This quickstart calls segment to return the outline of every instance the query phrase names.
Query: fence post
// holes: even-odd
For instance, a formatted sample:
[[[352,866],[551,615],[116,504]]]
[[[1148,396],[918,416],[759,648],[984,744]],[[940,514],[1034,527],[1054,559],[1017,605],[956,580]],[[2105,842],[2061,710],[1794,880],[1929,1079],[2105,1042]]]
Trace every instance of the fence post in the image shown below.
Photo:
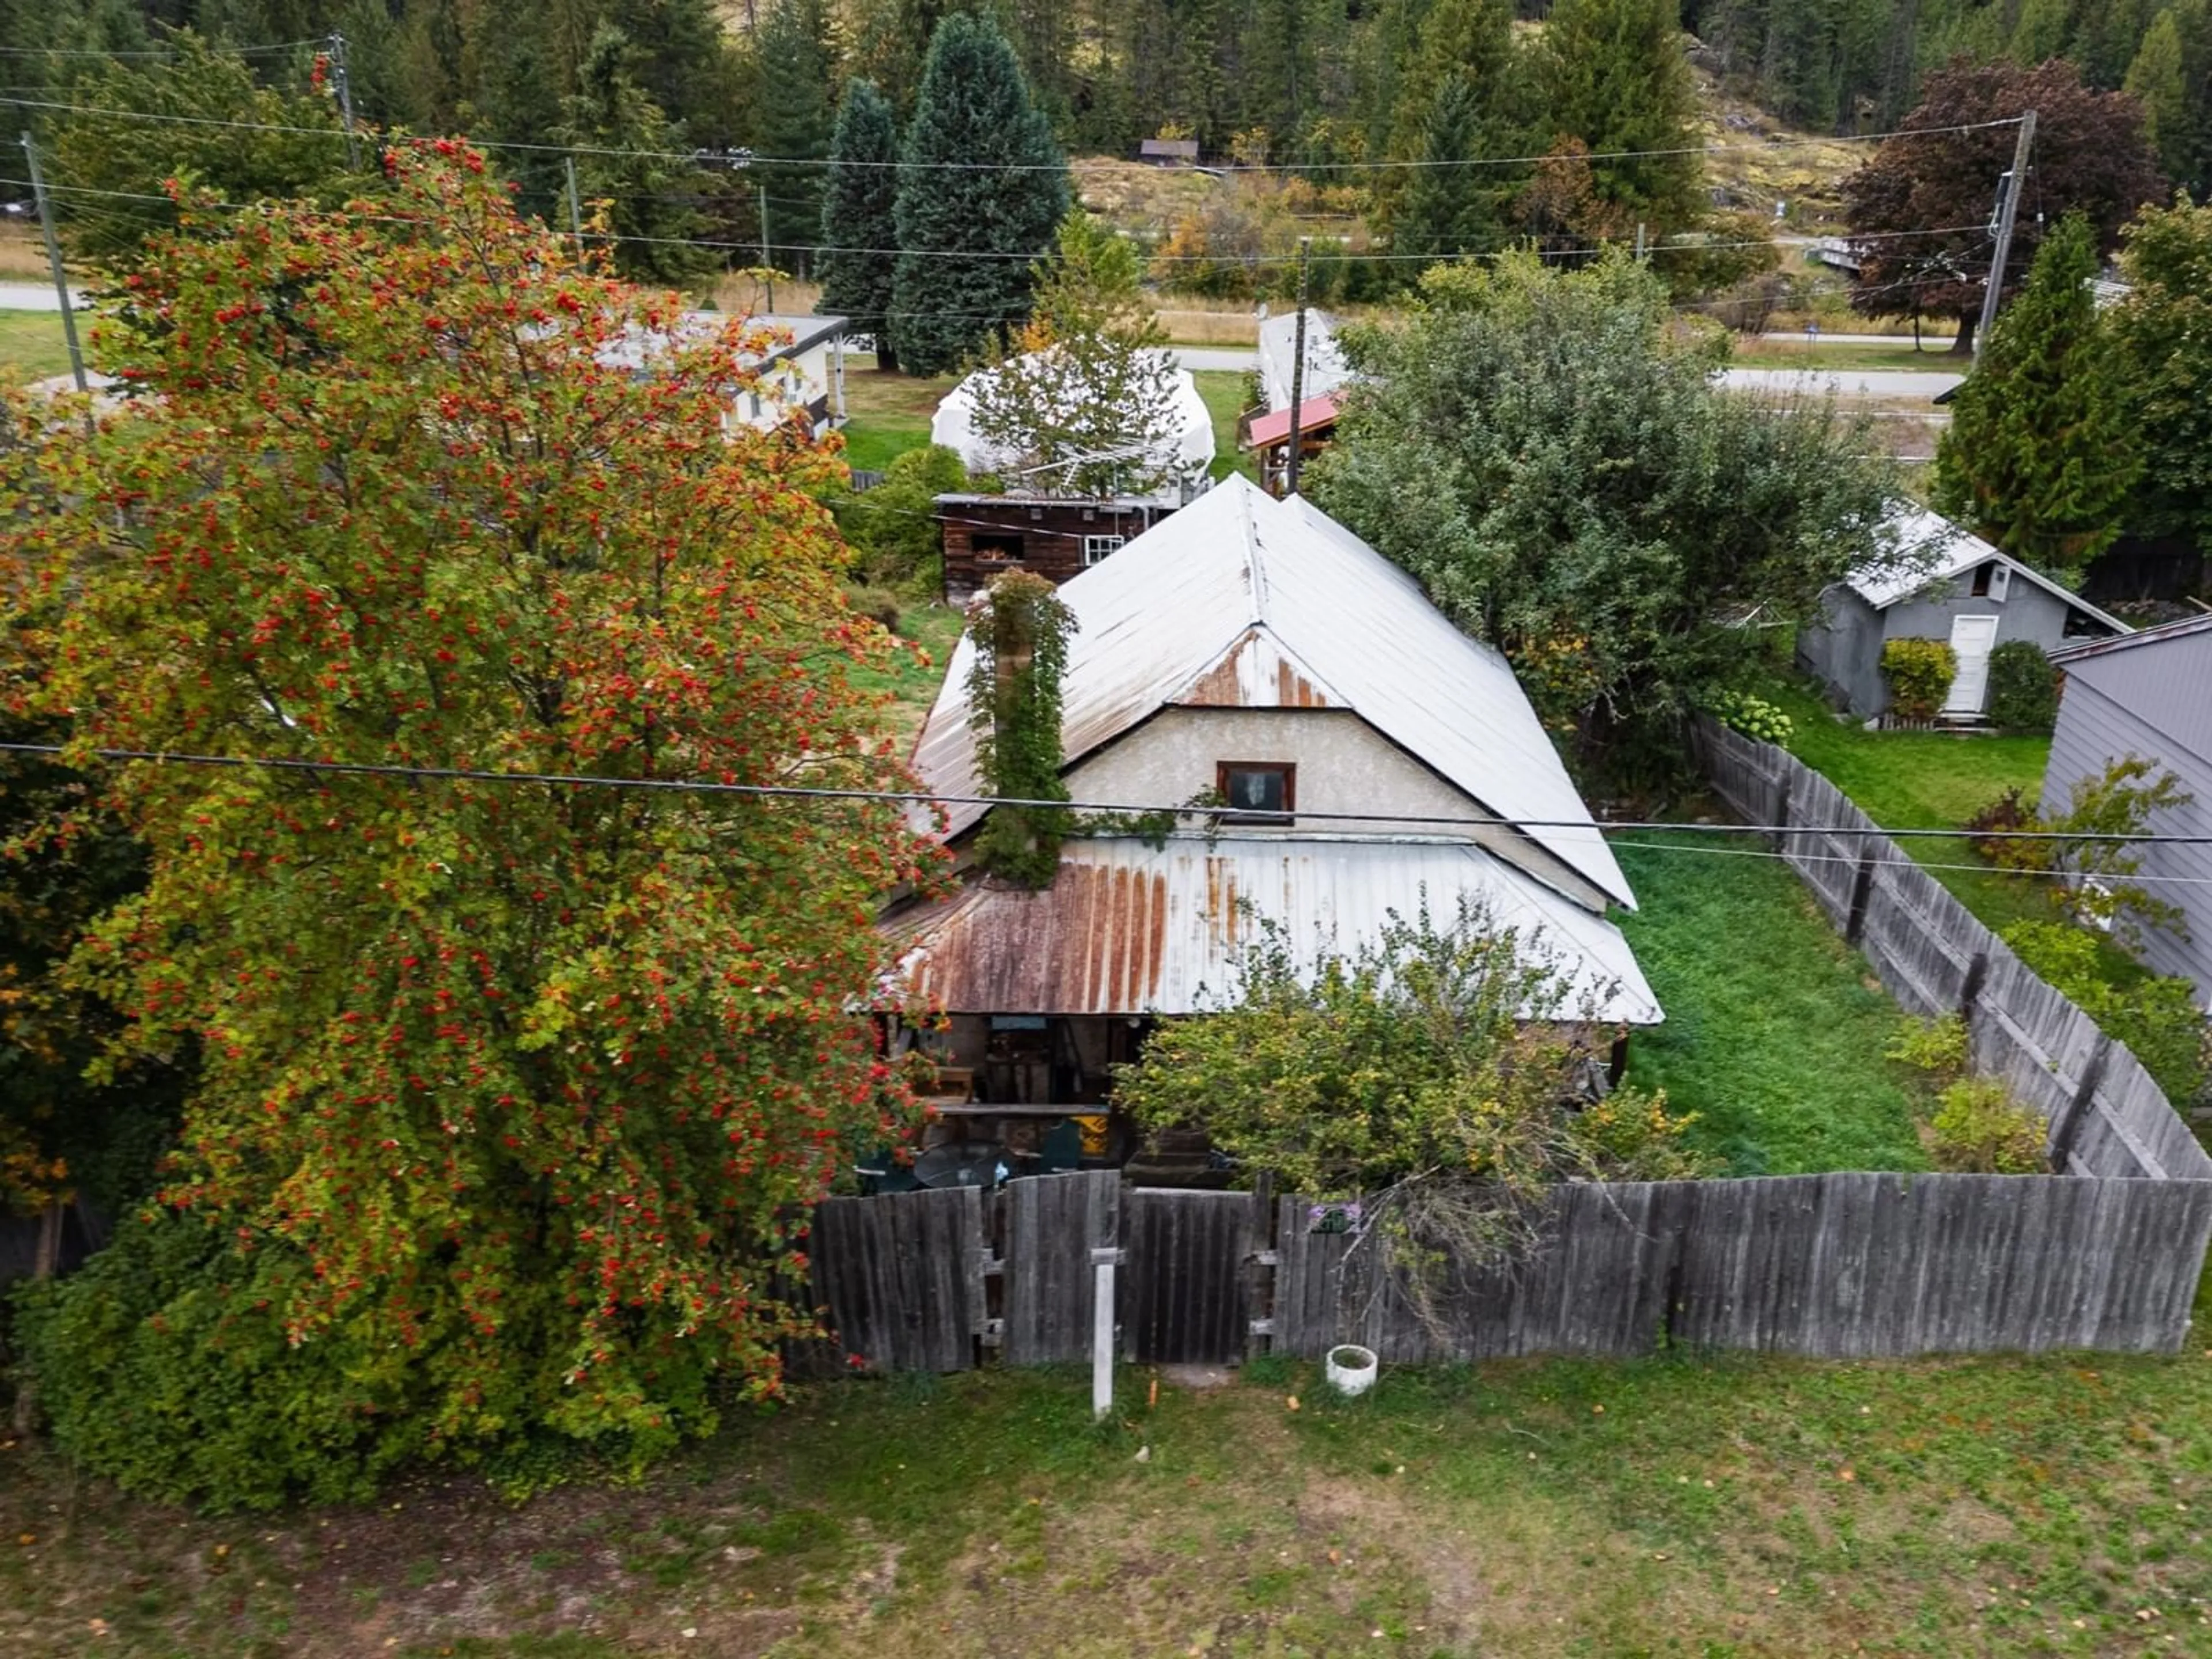
[[[1095,1249],[1090,1253],[1094,1272],[1094,1325],[1092,1364],[1092,1402],[1095,1420],[1104,1421],[1113,1409],[1115,1264],[1120,1252],[1115,1248]]]
[[[1771,838],[1774,848],[1778,851],[1787,851],[1787,827],[1790,823],[1790,803],[1792,776],[1786,765],[1778,771],[1771,821],[1777,829]]]
[[[2054,1171],[2066,1174],[2078,1138],[2081,1121],[2091,1106],[2094,1093],[2101,1085],[2112,1045],[2112,1039],[2100,1034],[2083,1070],[2082,1078],[2062,1120],[2053,1127],[2048,1152]]]
[[[1973,1021],[1981,994],[1985,985],[1990,963],[1990,952],[1985,949],[1976,952],[1970,960],[1961,988],[1960,1013],[1961,1019],[1970,1026]],[[2095,1063],[2095,1069],[2101,1073],[2102,1060],[2100,1056]]]
[[[1862,837],[1862,849],[1856,870],[1844,934],[1846,943],[1856,946],[1863,938],[1876,861],[1875,853],[1876,837]]]
[[[1249,1309],[1246,1350],[1248,1359],[1269,1351],[1277,1329],[1274,1322],[1276,1288],[1279,1281],[1279,1258],[1274,1245],[1274,1176],[1265,1170],[1255,1176],[1252,1197],[1250,1225],[1252,1247],[1246,1286]]]

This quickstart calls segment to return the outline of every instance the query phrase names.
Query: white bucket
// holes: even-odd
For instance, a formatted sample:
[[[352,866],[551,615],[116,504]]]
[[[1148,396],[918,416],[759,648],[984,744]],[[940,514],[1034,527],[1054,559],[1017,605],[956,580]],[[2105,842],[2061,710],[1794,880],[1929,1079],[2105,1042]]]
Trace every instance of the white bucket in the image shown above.
[[[1325,1361],[1325,1378],[1329,1386],[1347,1398],[1364,1394],[1373,1384],[1377,1372],[1377,1357],[1371,1350],[1354,1345],[1340,1345],[1328,1351]]]

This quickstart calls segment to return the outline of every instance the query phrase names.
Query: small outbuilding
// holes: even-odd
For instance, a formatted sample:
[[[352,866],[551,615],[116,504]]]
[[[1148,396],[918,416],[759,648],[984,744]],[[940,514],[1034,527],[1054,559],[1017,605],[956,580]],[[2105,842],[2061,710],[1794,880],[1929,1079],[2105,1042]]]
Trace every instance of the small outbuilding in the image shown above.
[[[945,598],[950,605],[963,605],[998,575],[1018,568],[1060,584],[1095,566],[1177,509],[1156,500],[1124,497],[1062,497],[949,492],[934,498],[935,514],[941,527]]]
[[[1799,666],[1820,680],[1836,703],[1870,719],[1887,712],[1891,696],[1881,666],[1884,647],[1893,639],[1920,639],[1948,643],[1956,655],[1957,671],[1941,714],[1948,720],[1968,724],[1982,717],[1987,702],[1990,654],[1997,645],[2027,640],[2051,653],[2073,644],[2125,635],[2128,625],[1939,514],[1916,507],[1900,507],[1890,524],[1906,559],[1857,570],[1823,594],[1821,618],[1799,630],[1796,654]]]

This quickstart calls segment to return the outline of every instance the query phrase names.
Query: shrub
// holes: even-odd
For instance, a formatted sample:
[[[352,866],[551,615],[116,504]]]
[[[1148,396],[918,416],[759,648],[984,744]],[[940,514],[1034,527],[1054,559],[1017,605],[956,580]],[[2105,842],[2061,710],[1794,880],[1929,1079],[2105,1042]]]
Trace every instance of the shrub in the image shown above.
[[[1996,646],[1989,659],[1988,715],[1995,725],[2009,730],[2048,732],[2055,726],[2058,701],[2058,674],[2042,647],[2032,641],[2013,641]]]
[[[2047,1127],[2041,1115],[2014,1100],[1999,1080],[1974,1077],[1954,1082],[1941,1091],[1938,1108],[1931,1122],[1933,1160],[1939,1169],[1954,1172],[2023,1175],[2045,1172]]]
[[[1786,748],[1794,735],[1794,724],[1790,716],[1775,705],[1747,692],[1725,691],[1713,699],[1709,712],[1724,726],[1752,738]]]
[[[852,575],[860,584],[913,594],[934,592],[941,584],[941,530],[934,516],[936,495],[969,489],[969,477],[957,452],[943,446],[930,445],[899,454],[887,465],[883,481],[870,491],[838,493],[830,502],[842,533],[854,552]]]
[[[1972,833],[1972,843],[1978,853],[2002,869],[2039,872],[2051,868],[2054,843],[2048,841],[2025,839],[2009,832],[2039,831],[2045,828],[2033,805],[2020,786],[2014,786],[1968,817],[1964,827]]]
[[[896,633],[902,607],[897,596],[878,586],[847,586],[844,595],[848,607],[856,613],[869,617],[888,630]]]
[[[1888,641],[1884,647],[1880,665],[1891,692],[1892,712],[1901,718],[1917,720],[1931,719],[1939,710],[1956,674],[1956,656],[1948,642],[1930,640],[1899,639]]]
[[[2055,922],[2022,921],[2003,930],[2001,936],[2026,965],[2068,998],[2108,1035],[2124,1044],[2174,1103],[2188,1103],[2203,1088],[2207,1073],[2208,1022],[2195,1005],[2190,981],[2147,974],[2126,985],[2115,985],[2106,972],[2097,937],[2079,927]]]
[[[1954,1012],[1930,1020],[1907,1017],[1896,1039],[1885,1052],[1887,1057],[1941,1078],[1955,1078],[1964,1071],[1968,1057],[1968,1036],[1964,1019]]]

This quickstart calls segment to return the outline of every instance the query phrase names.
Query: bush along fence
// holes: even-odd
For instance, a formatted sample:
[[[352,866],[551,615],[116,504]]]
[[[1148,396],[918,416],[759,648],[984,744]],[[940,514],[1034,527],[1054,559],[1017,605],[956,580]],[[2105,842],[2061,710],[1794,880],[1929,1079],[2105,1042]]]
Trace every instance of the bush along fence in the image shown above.
[[[1965,1018],[1972,1064],[2043,1115],[2054,1176],[1838,1174],[1707,1182],[1570,1184],[1552,1195],[1540,1246],[1510,1269],[1434,1273],[1425,1317],[1352,1206],[1268,1194],[1132,1188],[1110,1171],[1024,1179],[994,1194],[966,1189],[824,1201],[812,1232],[812,1291],[833,1339],[793,1356],[799,1369],[957,1370],[984,1364],[1077,1363],[1092,1356],[1097,1261],[1115,1262],[1113,1327],[1119,1356],[1137,1362],[1230,1363],[1268,1350],[1310,1358],[1353,1341],[1394,1362],[1559,1353],[1626,1358],[1673,1346],[1850,1358],[1995,1351],[2175,1352],[2184,1344],[2212,1224],[2212,1161],[2130,1052],[2033,973],[1829,782],[1779,749],[1702,721],[1698,753],[1719,795],[1748,823],[1781,826],[1775,840],[1824,910],[1906,1010]]]
[[[1865,956],[1881,982],[1905,1009],[1922,1015],[1960,1014],[1966,1023],[1974,1070],[1999,1079],[2049,1124],[2048,1147],[2054,1169],[2075,1176],[2193,1181],[2212,1179],[2212,1160],[2134,1054],[2024,965],[2008,946],[1887,836],[1828,780],[1782,750],[1702,720],[1695,733],[1699,758],[1717,794],[1747,823],[1785,827],[1774,840],[1828,917]]]

